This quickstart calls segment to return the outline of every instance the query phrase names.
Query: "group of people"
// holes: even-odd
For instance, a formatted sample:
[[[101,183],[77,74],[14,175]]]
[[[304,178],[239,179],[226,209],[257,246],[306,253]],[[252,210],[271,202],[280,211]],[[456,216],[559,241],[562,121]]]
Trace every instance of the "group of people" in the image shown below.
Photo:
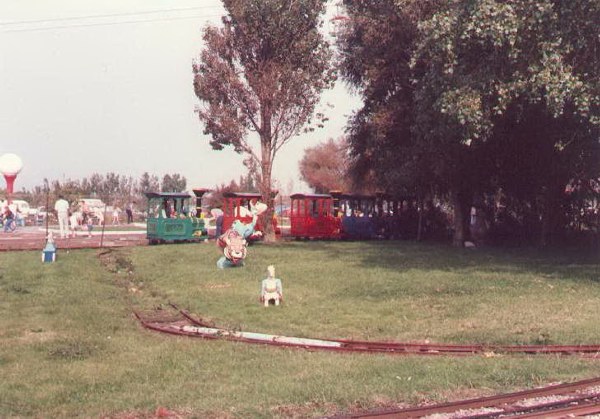
[[[54,209],[57,215],[61,238],[76,236],[75,231],[80,228],[83,230],[85,225],[86,230],[87,228],[88,237],[92,237],[92,232],[95,223],[98,225],[104,225],[104,208],[90,208],[85,200],[81,200],[77,205],[73,206],[61,195],[55,204]],[[115,207],[112,213],[112,225],[120,225],[119,219],[120,208]],[[129,203],[126,208],[127,222],[129,223],[133,222],[133,204]]]
[[[116,206],[115,206],[112,213],[112,224],[115,225],[120,225],[120,215],[122,211],[120,207]],[[125,212],[127,217],[127,223],[130,224],[133,222],[133,203],[129,203],[125,208]]]
[[[79,202],[77,207],[73,211],[71,206],[67,200],[61,195],[55,204],[54,209],[57,215],[60,233],[61,238],[71,237],[76,235],[76,230],[80,228],[83,230],[84,226],[86,227],[88,237],[92,237],[92,231],[94,227],[94,219],[97,220],[98,225],[104,225],[104,215],[102,210],[96,209],[91,209],[84,200]]]

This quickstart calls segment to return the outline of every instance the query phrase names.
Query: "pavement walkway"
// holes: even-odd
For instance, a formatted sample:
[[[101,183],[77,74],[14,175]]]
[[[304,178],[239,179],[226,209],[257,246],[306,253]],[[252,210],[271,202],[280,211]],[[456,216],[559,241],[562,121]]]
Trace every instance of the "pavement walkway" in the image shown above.
[[[143,245],[147,245],[146,232],[143,230],[136,230],[132,231],[120,230],[109,230],[103,232],[96,227],[96,230],[92,232],[92,237],[88,237],[87,231],[76,231],[75,237],[61,239],[57,226],[50,226],[48,231],[52,231],[57,249],[68,249],[91,248],[135,246]],[[0,251],[27,250],[37,250],[42,251],[46,242],[46,227],[30,226],[24,227],[19,227],[13,232],[3,232],[0,228]]]

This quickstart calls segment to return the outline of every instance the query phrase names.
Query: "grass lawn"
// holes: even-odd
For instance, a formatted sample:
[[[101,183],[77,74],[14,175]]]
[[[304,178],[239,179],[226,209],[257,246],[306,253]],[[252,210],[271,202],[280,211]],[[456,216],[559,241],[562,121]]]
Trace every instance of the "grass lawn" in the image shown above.
[[[131,314],[133,309],[148,310],[171,301],[224,327],[305,337],[468,343],[600,343],[600,263],[568,253],[545,254],[533,251],[465,250],[406,242],[292,242],[269,246],[250,246],[245,268],[220,270],[215,267],[219,254],[214,243],[154,246],[114,250],[100,258],[98,250],[59,251],[57,263],[41,264],[40,252],[0,253],[0,417],[20,416],[151,417],[161,406],[184,417],[311,417],[343,411],[404,405],[487,395],[561,381],[571,381],[600,375],[600,361],[576,357],[526,356],[423,357],[312,352],[161,335],[141,328]],[[274,264],[284,287],[284,306],[265,308],[258,303],[259,286],[269,264]]]

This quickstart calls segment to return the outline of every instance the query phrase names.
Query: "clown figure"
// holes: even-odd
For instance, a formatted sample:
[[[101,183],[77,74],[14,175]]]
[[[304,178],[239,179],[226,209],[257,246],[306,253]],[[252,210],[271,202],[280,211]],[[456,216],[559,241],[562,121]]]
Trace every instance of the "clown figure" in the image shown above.
[[[239,220],[234,220],[231,227],[224,233],[217,238],[217,245],[223,250],[223,256],[217,262],[217,267],[222,269],[226,268],[243,266],[247,253],[247,248],[248,240],[257,239],[263,234],[259,231],[255,231],[255,229],[259,215],[266,210],[266,205],[259,202],[253,207],[252,216],[252,222],[245,224]]]

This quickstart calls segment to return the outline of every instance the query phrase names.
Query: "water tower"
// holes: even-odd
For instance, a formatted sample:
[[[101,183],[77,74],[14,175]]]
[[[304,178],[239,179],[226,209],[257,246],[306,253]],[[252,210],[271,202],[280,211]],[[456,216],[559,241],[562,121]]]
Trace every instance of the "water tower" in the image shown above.
[[[11,202],[11,196],[13,192],[13,188],[16,177],[21,170],[23,165],[21,158],[16,155],[11,153],[7,153],[0,157],[0,173],[2,173],[6,181],[7,187],[7,200],[9,205]]]

